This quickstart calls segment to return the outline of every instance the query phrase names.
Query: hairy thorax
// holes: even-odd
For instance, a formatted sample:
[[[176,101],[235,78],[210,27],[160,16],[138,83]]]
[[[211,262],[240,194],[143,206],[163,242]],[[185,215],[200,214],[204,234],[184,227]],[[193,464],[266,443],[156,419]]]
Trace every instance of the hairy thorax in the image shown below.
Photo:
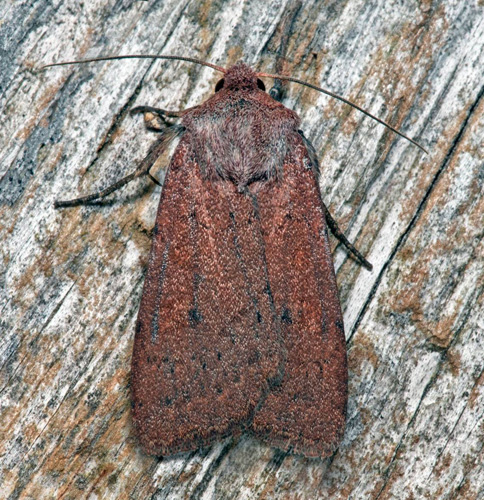
[[[261,90],[241,88],[220,91],[200,106],[188,112],[182,120],[193,149],[193,153],[205,177],[213,181],[222,179],[234,182],[241,191],[250,183],[278,178],[282,175],[282,167],[292,138],[297,132],[300,121],[296,113],[288,109]]]

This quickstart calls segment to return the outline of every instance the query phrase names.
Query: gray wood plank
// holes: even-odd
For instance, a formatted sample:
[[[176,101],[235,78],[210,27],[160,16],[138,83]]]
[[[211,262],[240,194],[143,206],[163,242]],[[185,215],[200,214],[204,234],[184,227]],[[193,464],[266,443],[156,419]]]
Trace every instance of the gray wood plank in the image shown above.
[[[264,445],[249,436],[225,440],[206,450],[160,460],[143,455],[132,436],[129,412],[129,370],[134,328],[160,189],[142,178],[95,206],[55,210],[52,201],[76,196],[105,186],[134,169],[155,138],[128,109],[141,104],[179,109],[199,103],[210,95],[219,76],[211,70],[182,63],[143,61],[122,61],[34,72],[42,63],[114,53],[171,53],[198,57],[226,67],[240,59],[264,71],[274,71],[278,23],[289,2],[220,0],[216,1],[18,1],[8,0],[0,5],[0,101],[2,116],[0,135],[0,487],[5,498],[372,498],[484,498],[483,441],[484,278],[483,209],[484,8],[479,2],[443,1],[385,1],[305,2],[289,44],[289,67],[293,75],[341,94],[405,131],[430,151],[428,155],[349,107],[302,87],[291,84],[284,103],[300,113],[303,130],[315,145],[322,167],[322,195],[345,231],[374,265],[373,273],[362,268],[334,241],[335,259],[348,341],[350,385],[347,431],[338,452],[329,460],[304,459]],[[162,180],[168,154],[155,174]]]

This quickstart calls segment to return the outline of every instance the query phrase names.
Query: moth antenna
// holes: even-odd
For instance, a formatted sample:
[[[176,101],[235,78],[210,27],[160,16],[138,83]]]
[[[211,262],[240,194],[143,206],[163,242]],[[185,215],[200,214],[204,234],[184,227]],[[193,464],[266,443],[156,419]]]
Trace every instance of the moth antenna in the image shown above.
[[[187,57],[170,55],[154,55],[136,54],[134,55],[126,55],[106,56],[87,59],[70,61],[64,61],[45,65],[40,68],[42,70],[49,67],[60,66],[75,64],[82,64],[92,62],[113,60],[126,59],[155,59],[176,60],[190,62],[206,66],[223,73],[226,74],[226,69],[221,67],[201,60],[196,58]]]
[[[256,77],[265,77],[295,82],[335,98],[349,105],[383,125],[415,145],[428,155],[427,150],[423,146],[393,127],[389,124],[357,105],[343,97],[323,88],[321,88],[305,81],[292,77],[274,74],[262,73],[257,73]]]

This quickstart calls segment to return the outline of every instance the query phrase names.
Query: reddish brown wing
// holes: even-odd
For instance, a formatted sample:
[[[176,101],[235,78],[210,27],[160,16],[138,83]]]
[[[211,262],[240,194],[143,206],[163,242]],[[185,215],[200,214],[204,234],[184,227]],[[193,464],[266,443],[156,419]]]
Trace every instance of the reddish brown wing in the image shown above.
[[[325,220],[321,204],[320,193],[307,151],[300,137],[295,136],[291,158],[286,158],[282,181],[264,185],[256,195],[266,250],[269,279],[287,353],[284,373],[281,383],[274,387],[254,416],[252,428],[254,433],[272,445],[309,456],[326,456],[332,453],[342,437],[344,431],[347,395],[347,376],[346,349],[342,318]]]
[[[202,180],[199,167],[191,157],[189,136],[185,136],[176,150],[164,185],[156,221],[155,232],[139,313],[132,362],[132,397],[134,426],[144,449],[151,454],[171,454],[205,445],[220,437],[237,432],[249,424],[256,407],[267,392],[270,383],[278,380],[282,374],[284,354],[265,262],[264,243],[251,198],[240,194],[231,182],[213,182]]]

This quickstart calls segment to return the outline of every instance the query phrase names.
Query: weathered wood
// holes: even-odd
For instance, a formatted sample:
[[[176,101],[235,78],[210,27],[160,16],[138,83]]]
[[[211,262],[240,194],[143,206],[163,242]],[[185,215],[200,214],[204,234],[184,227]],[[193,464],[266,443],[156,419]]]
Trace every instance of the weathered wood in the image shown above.
[[[349,412],[345,439],[332,460],[309,460],[272,449],[247,436],[222,442],[210,449],[161,460],[142,455],[132,437],[129,410],[129,370],[134,327],[160,189],[143,178],[95,206],[55,210],[52,202],[92,191],[125,175],[140,161],[155,138],[127,111],[140,103],[174,109],[193,105],[210,95],[218,76],[211,70],[177,62],[123,61],[32,72],[33,65],[109,53],[179,53],[227,66],[240,58],[262,70],[272,71],[281,15],[288,2],[219,0],[211,1],[84,2],[42,1],[0,3],[0,78],[2,121],[0,132],[0,230],[1,238],[0,335],[1,396],[0,489],[4,498],[150,498],[484,498],[484,369],[484,246],[483,242],[484,126],[484,17],[481,3],[456,0],[430,2],[402,1],[305,2],[289,45],[289,64],[292,74],[340,93],[401,128],[431,151],[429,156],[348,107],[293,84],[284,103],[299,112],[306,135],[314,142],[322,167],[321,192],[342,227],[375,266],[370,274],[337,246],[335,256],[348,341],[350,368]]]

